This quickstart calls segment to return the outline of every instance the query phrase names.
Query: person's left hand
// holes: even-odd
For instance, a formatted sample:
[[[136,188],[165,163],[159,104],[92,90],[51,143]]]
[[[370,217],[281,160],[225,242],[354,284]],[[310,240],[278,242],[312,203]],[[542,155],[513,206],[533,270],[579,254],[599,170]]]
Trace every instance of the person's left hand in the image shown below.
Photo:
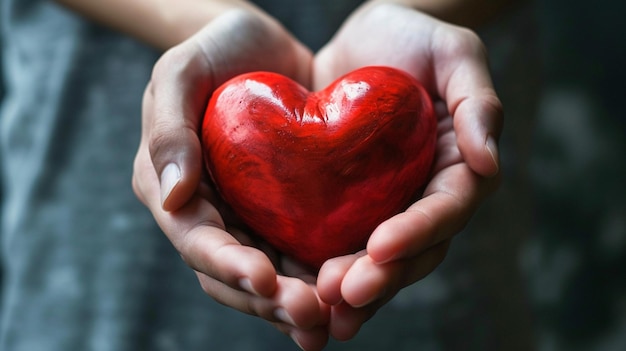
[[[330,259],[321,267],[317,282],[318,292],[322,300],[332,306],[329,330],[333,337],[340,340],[350,339],[357,333],[363,323],[403,288],[423,278],[435,269],[444,259],[453,236],[461,231],[487,195],[497,189],[499,167],[497,143],[502,127],[502,107],[493,88],[487,64],[486,52],[480,39],[471,31],[445,23],[406,7],[386,4],[369,4],[354,13],[335,36],[318,54],[314,62],[313,89],[321,89],[338,77],[361,66],[381,65],[396,67],[411,74],[423,83],[435,100],[439,117],[436,156],[431,178],[422,197],[406,210],[381,224],[371,235],[366,249],[356,254]]]

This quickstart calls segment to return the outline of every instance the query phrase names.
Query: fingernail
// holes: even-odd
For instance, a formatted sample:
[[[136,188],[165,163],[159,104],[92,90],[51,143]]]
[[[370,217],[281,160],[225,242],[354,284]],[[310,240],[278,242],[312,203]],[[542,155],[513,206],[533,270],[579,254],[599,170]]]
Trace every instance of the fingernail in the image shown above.
[[[496,142],[493,136],[489,135],[486,140],[485,144],[486,148],[490,155],[494,164],[496,170],[495,171],[493,175],[497,174],[499,171],[499,156],[498,147]]]
[[[274,310],[274,316],[279,320],[287,324],[294,326],[296,326],[295,322],[284,308],[278,308]]]
[[[297,338],[297,336],[295,332],[291,333],[289,335],[295,344],[302,350],[305,350],[299,342]]]
[[[386,295],[387,291],[387,289],[383,289],[376,294],[374,294],[367,299],[360,303],[352,305],[351,306],[355,308],[361,308],[366,306],[382,298]]]
[[[181,172],[179,167],[174,163],[170,163],[162,171],[160,180],[161,182],[161,200],[162,206],[169,196],[172,191],[181,180]]]
[[[254,295],[259,296],[261,295],[254,289],[254,288],[250,279],[248,278],[242,278],[239,280],[239,284],[242,289]]]

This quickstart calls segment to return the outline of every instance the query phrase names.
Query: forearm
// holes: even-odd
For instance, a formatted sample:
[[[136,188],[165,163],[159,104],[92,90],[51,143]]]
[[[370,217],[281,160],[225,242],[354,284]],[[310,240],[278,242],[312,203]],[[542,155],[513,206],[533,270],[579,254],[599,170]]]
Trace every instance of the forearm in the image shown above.
[[[484,24],[495,17],[514,4],[523,2],[525,0],[371,0],[372,3],[395,3],[414,8],[445,21],[459,25],[475,28]]]
[[[123,32],[159,49],[166,49],[181,42],[196,32],[213,19],[226,11],[235,8],[243,8],[260,12],[257,8],[246,1],[234,0],[111,0],[104,1],[90,0],[56,0],[56,2],[90,19],[114,29]]]

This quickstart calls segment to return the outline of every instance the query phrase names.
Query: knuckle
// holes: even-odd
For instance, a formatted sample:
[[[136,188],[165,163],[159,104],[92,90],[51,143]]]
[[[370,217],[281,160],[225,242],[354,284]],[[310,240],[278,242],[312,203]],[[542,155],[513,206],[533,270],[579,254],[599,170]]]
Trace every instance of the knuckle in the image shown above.
[[[176,75],[182,72],[184,67],[188,66],[189,56],[182,45],[172,47],[168,50],[158,59],[153,68],[151,79],[156,85],[160,82],[162,77],[166,77],[172,75]]]
[[[464,57],[468,55],[487,58],[487,49],[483,42],[477,33],[470,29],[461,27],[454,27],[454,31],[445,31],[445,36],[443,41],[450,55],[456,57]]]
[[[153,161],[157,161],[159,155],[163,153],[162,151],[169,149],[168,145],[170,144],[170,137],[166,130],[167,130],[167,126],[164,125],[164,123],[154,123],[148,142],[148,149]]]

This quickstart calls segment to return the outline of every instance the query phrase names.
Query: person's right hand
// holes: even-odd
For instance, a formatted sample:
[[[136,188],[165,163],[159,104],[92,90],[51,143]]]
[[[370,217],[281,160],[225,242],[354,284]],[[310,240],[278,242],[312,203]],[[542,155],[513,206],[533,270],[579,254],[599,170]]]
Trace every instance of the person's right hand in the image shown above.
[[[310,277],[294,274],[293,265],[283,266],[281,258],[265,246],[257,243],[233,222],[203,172],[202,151],[198,133],[206,104],[212,92],[229,78],[248,71],[269,70],[288,76],[308,87],[312,53],[297,41],[276,22],[264,14],[248,10],[231,10],[217,18],[192,37],[166,52],[155,65],[152,78],[145,90],[142,117],[142,136],[134,165],[133,186],[137,196],[151,211],[159,225],[187,264],[194,269],[204,291],[219,302],[242,312],[258,316],[273,323],[278,329],[288,334],[304,349],[321,349],[329,338],[325,328],[330,310],[318,299],[317,293]],[[292,277],[277,274],[277,268],[289,270]]]

